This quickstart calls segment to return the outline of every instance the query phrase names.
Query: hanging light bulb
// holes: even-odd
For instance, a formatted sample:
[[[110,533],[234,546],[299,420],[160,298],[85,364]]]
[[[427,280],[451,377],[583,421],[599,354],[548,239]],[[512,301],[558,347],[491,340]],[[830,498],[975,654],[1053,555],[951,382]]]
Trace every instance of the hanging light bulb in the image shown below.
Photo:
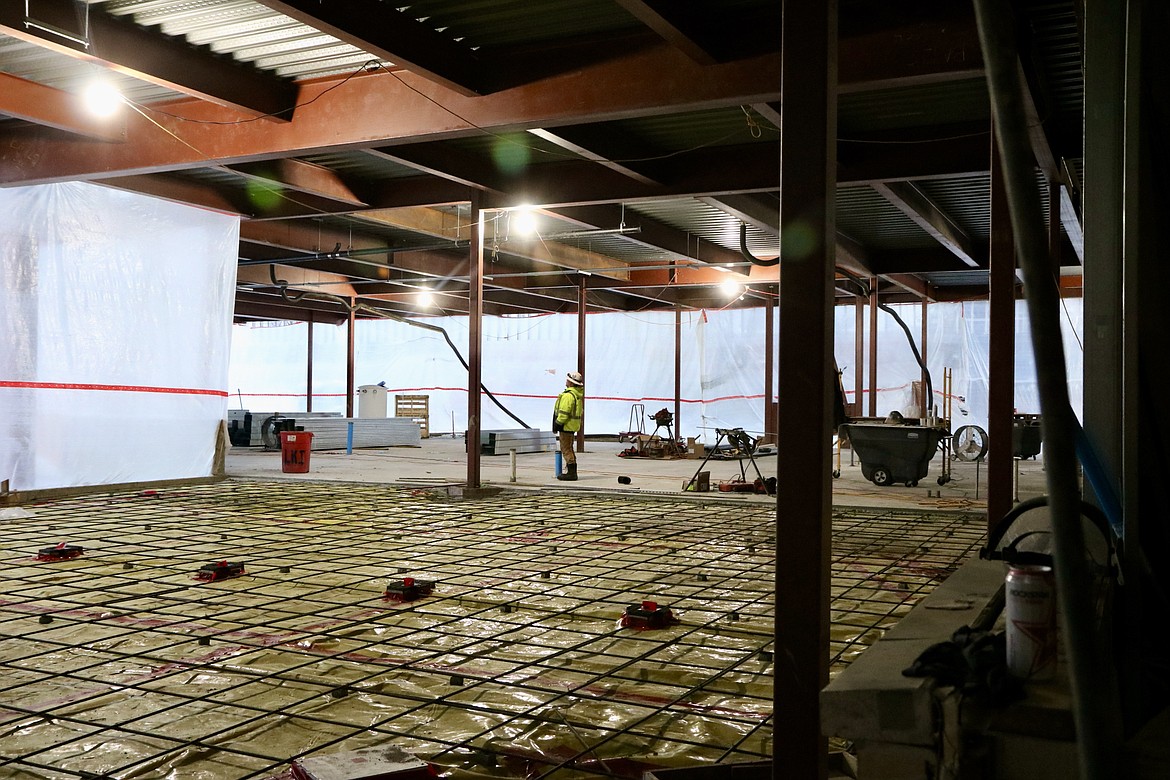
[[[434,296],[430,289],[425,288],[421,288],[417,294],[416,301],[417,305],[422,308],[431,308],[434,304]]]
[[[522,236],[530,236],[536,234],[536,218],[534,210],[528,206],[524,206],[516,209],[511,212],[510,223],[511,231],[517,235]]]
[[[98,118],[108,118],[116,114],[125,100],[119,91],[109,82],[99,80],[90,83],[83,92],[82,97],[85,108],[92,115]]]
[[[735,280],[728,279],[720,283],[720,288],[724,296],[729,299],[738,297],[743,291],[742,286]]]

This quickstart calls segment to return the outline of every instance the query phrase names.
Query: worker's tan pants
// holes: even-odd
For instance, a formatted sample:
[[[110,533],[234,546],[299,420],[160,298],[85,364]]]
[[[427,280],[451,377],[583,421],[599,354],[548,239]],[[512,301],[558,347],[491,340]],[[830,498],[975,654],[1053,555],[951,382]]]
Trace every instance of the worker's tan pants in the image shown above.
[[[566,431],[563,430],[558,433],[560,450],[563,460],[566,465],[576,463],[576,458],[574,450],[574,444],[576,432]]]

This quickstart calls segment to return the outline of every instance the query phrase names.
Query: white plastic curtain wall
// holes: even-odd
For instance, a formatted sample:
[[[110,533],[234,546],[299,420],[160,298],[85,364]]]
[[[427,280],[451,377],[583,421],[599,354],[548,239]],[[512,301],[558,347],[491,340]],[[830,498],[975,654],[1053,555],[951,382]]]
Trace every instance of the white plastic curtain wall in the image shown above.
[[[225,417],[227,374],[238,240],[238,218],[84,183],[69,183],[0,190],[0,401],[0,479],[8,479],[12,491],[210,476],[220,420]]]
[[[763,431],[765,309],[683,312],[681,327],[681,422],[674,434],[714,442],[716,428],[740,427],[755,434]],[[604,434],[656,429],[649,416],[664,407],[673,413],[675,315],[671,312],[594,313],[586,316],[586,432]],[[564,386],[565,373],[576,369],[577,316],[572,314],[523,317],[484,317],[482,382],[506,408],[531,427],[549,430],[553,400]],[[466,371],[440,334],[393,320],[360,320],[356,323],[355,384],[387,383],[391,416],[396,394],[428,394],[431,433],[462,433],[466,427]],[[234,403],[255,413],[305,411],[307,324],[235,326],[229,380]],[[987,425],[987,303],[932,303],[928,308],[927,360],[940,409],[944,366],[953,370],[953,423]],[[921,375],[903,332],[886,312],[878,312],[878,414],[894,410],[913,414],[911,383]],[[345,409],[345,326],[314,325],[313,411],[342,413]],[[1017,307],[1016,406],[1020,412],[1039,413],[1026,312],[1021,301]],[[1081,300],[1065,299],[1065,341],[1074,410],[1080,413],[1082,354],[1080,348]],[[854,307],[836,308],[835,351],[849,402],[854,398]],[[465,317],[426,318],[425,323],[444,328],[467,360],[467,322]],[[485,396],[482,401],[484,429],[521,427]],[[922,309],[916,305],[895,305],[919,345]],[[863,367],[863,386],[868,386],[868,367]]]

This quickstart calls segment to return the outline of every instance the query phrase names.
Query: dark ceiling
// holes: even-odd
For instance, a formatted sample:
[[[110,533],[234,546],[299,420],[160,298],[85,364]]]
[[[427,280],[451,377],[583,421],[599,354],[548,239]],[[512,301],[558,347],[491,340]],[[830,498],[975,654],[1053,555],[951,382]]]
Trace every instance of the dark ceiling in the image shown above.
[[[774,291],[778,267],[750,264],[740,249],[741,228],[749,255],[768,260],[779,253],[780,2],[776,0],[428,0],[412,3],[371,0],[32,0],[0,3],[0,186],[85,180],[242,215],[236,319],[343,319],[345,308],[323,292],[403,315],[467,312],[471,202],[487,210],[485,313],[575,311],[582,279],[590,311],[758,305]],[[959,299],[986,295],[989,224],[990,111],[975,20],[970,0],[839,0],[837,264],[840,271],[879,279],[889,298]],[[1079,288],[1082,95],[1081,5],[1074,0],[1014,0],[1021,77],[1027,88],[1038,194],[1059,219],[1050,244],[1069,288]],[[77,106],[86,83],[101,74],[111,80],[128,101],[111,121],[91,118]],[[511,207],[536,203],[539,238],[520,237]],[[731,304],[718,283],[732,278],[748,284],[748,293]],[[422,288],[434,292],[435,306],[420,304]]]

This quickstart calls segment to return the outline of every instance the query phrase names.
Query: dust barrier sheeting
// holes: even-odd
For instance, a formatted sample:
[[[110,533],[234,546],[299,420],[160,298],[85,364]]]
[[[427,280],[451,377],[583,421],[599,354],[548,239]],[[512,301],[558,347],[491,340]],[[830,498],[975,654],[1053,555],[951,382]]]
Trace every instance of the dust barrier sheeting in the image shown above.
[[[3,511],[0,537],[7,578],[0,617],[0,774],[7,778],[280,778],[296,758],[392,744],[431,762],[449,777],[637,778],[645,768],[760,759],[771,753],[774,507],[606,496],[506,494],[469,503],[442,493],[371,486],[229,481],[212,485],[85,496]],[[875,511],[838,513],[834,519],[832,669],[842,669],[979,548],[984,525],[974,516]],[[626,606],[647,599],[669,607],[680,622],[667,628],[640,631],[618,625]],[[408,577],[434,582],[433,594],[407,604],[383,599],[388,585]],[[217,562],[244,563],[244,574],[212,583],[194,578],[200,567]],[[71,560],[37,560],[38,551],[63,542],[83,550]]]
[[[680,330],[680,419],[677,434],[713,444],[716,429],[740,427],[757,434],[764,430],[765,309],[757,308],[683,312]],[[654,426],[647,416],[674,405],[674,312],[591,312],[586,319],[586,433],[613,434]],[[313,411],[341,413],[346,409],[346,328],[318,323],[253,323],[234,326],[229,382],[233,408],[290,413],[305,410],[306,328],[313,327]],[[578,319],[575,314],[483,318],[483,384],[511,411],[532,426],[547,429],[553,401],[564,385],[565,372],[576,369]],[[388,320],[359,320],[356,324],[356,384],[386,383],[390,394],[428,394],[431,434],[461,435],[467,426],[467,372],[439,333]],[[927,362],[934,377],[935,403],[942,408],[942,369],[952,369],[953,428],[967,423],[987,427],[989,321],[986,301],[932,303],[928,308]],[[883,312],[878,317],[876,410],[882,417],[894,410],[917,418],[913,387],[922,374],[900,326]],[[1040,412],[1026,307],[1021,300],[1016,312],[1015,405],[1022,414]],[[856,400],[855,308],[835,306],[835,351],[848,403]],[[1080,299],[1062,299],[1064,332],[1070,378],[1082,375],[1082,308]],[[445,329],[464,356],[468,355],[466,316],[424,317],[422,321]],[[483,429],[517,428],[515,421],[487,402],[483,403]],[[894,304],[919,341],[920,304]],[[1081,411],[1081,387],[1075,378],[1069,388],[1075,412]],[[862,408],[867,415],[871,390],[866,372]]]
[[[0,190],[0,362],[0,477],[14,491],[200,477],[211,474],[218,428],[226,412],[226,383],[238,241],[238,218],[85,183],[70,183]]]

